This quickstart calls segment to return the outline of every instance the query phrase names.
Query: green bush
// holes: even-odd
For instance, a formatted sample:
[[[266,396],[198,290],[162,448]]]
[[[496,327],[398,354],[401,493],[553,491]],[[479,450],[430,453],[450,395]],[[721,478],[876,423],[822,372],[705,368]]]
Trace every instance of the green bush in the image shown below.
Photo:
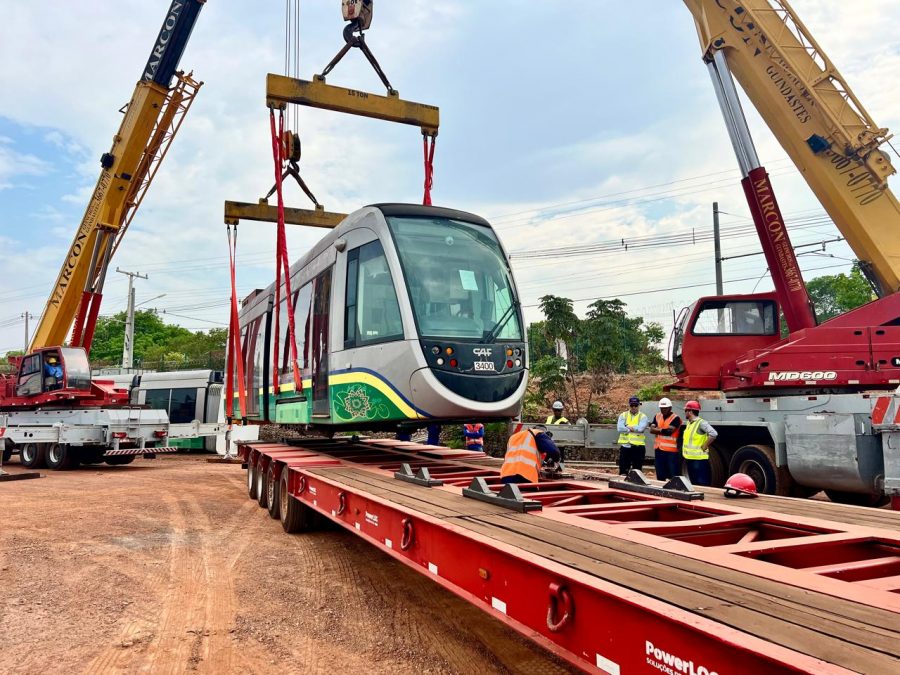
[[[664,395],[664,384],[660,382],[645,386],[637,392],[637,396],[643,401],[656,401]]]

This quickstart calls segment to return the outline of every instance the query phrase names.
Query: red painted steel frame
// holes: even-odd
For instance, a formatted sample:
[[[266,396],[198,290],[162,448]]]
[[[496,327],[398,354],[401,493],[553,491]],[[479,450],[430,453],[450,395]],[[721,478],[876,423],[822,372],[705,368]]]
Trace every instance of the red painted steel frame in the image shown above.
[[[433,478],[444,480],[447,487],[434,489],[456,491],[478,474],[496,485],[496,471],[395,453],[394,449],[312,442],[309,449],[275,444],[257,444],[240,447],[243,458],[265,469],[274,461],[278,474],[287,466],[292,496],[538,642],[580,668],[612,673],[637,671],[707,673],[732,672],[737,662],[742,672],[849,672],[842,668],[768,642],[716,622],[454,524],[398,505],[311,470],[342,464],[386,474],[404,462],[429,468]],[[900,578],[869,579],[872,566],[892,563],[886,559],[846,561],[839,556],[829,567],[827,546],[858,543],[866,537],[851,539],[838,527],[826,529],[816,520],[790,519],[789,525],[739,509],[689,504],[648,496],[601,489],[586,483],[552,482],[523,487],[527,498],[544,502],[542,517],[564,521],[703,560],[730,555],[727,566],[770,578],[772,565],[745,556],[763,543],[754,539],[761,535],[767,555],[797,555],[791,551],[806,537],[816,540],[808,553],[826,562],[813,569],[796,569],[797,561],[779,569],[786,581],[807,588],[812,577],[819,591],[847,590],[847,583],[821,575],[861,575],[863,581],[853,584],[853,600],[878,602],[900,583]],[[706,520],[662,522],[628,521],[629,510],[675,508],[701,511]],[[704,530],[711,539],[700,547],[677,538]],[[728,528],[749,528],[748,523],[756,528],[752,537],[744,533],[737,543]],[[394,447],[407,452],[429,448],[404,443]],[[799,566],[806,565],[801,550]]]

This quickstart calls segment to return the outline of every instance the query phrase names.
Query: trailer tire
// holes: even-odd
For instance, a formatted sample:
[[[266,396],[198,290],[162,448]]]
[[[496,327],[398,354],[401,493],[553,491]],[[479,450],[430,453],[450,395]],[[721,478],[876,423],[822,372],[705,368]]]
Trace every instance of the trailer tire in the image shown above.
[[[46,468],[46,445],[42,443],[26,443],[20,447],[20,463],[27,468],[32,469]]]
[[[749,475],[754,481],[760,494],[781,495],[786,495],[790,487],[785,480],[779,480],[779,474],[775,460],[775,451],[771,446],[754,444],[740,447],[730,461],[729,474],[742,473]]]
[[[270,517],[277,520],[280,519],[280,476],[276,474],[276,466],[274,462],[270,464],[266,477],[267,506]]]
[[[104,462],[109,465],[114,466],[124,465],[131,464],[136,459],[136,455],[117,455],[104,458]]]
[[[279,514],[283,530],[290,534],[304,532],[314,529],[316,512],[291,495],[288,483],[289,471],[284,470],[281,476],[279,490]]]
[[[728,476],[726,473],[726,462],[722,454],[716,446],[714,445],[710,447],[709,457],[710,473],[711,478],[710,483],[712,487],[723,487]]]
[[[256,487],[256,464],[252,459],[248,462],[247,471],[247,481],[248,495],[251,500],[255,500],[257,498]]]
[[[77,467],[79,463],[76,452],[70,445],[63,443],[53,443],[48,445],[45,452],[47,468],[51,470],[69,470]]]
[[[258,505],[262,508],[267,508],[268,504],[268,497],[266,481],[267,472],[263,470],[258,466],[255,473],[256,481],[256,486],[255,490],[256,492]]]
[[[877,495],[873,494],[856,493],[826,489],[825,493],[831,501],[842,504],[869,507],[879,507],[888,503],[890,498],[882,494]]]

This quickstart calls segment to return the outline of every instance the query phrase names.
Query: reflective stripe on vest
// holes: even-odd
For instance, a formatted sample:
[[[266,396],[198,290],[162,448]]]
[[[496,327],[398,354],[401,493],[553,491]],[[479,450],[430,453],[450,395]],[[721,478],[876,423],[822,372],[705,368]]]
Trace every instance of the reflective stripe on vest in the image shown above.
[[[655,436],[654,448],[667,452],[677,452],[677,444],[678,430],[677,428],[671,436],[666,436],[659,434]],[[661,413],[657,413],[655,420],[658,429],[663,430],[670,428],[670,423],[677,417],[673,412],[668,419],[662,419]]]
[[[707,439],[708,435],[701,430],[700,426],[703,420],[699,417],[687,425],[684,435],[682,450],[684,458],[688,460],[705,460],[709,458],[708,450],[704,450],[703,446]]]
[[[635,432],[622,432],[618,439],[618,443],[624,445],[635,445],[644,446],[646,442],[644,434]],[[639,412],[635,415],[631,415],[629,411],[624,413],[626,419],[625,424],[629,427],[638,427],[642,413]]]
[[[520,475],[533,483],[538,483],[541,459],[535,438],[530,431],[526,429],[515,434],[510,438],[500,473],[501,477]]]
[[[483,438],[478,436],[474,437],[469,437],[467,436],[465,440],[466,447],[478,447],[480,450],[483,446]],[[476,434],[483,430],[483,425],[479,423],[474,424],[465,424],[464,426],[466,431],[470,433]]]
[[[549,425],[556,424],[569,424],[568,420],[564,417],[560,417],[558,420],[554,420],[554,417],[551,415],[547,417],[545,424]]]

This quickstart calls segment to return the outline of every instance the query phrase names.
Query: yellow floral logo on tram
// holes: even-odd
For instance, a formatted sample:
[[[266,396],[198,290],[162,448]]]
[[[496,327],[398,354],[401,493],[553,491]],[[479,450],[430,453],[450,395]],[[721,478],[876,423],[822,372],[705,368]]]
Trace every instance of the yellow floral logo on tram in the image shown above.
[[[340,419],[353,420],[365,419],[369,420],[382,419],[387,419],[391,417],[391,410],[379,393],[366,385],[357,383],[349,385],[346,389],[336,391],[334,396],[335,412]]]

